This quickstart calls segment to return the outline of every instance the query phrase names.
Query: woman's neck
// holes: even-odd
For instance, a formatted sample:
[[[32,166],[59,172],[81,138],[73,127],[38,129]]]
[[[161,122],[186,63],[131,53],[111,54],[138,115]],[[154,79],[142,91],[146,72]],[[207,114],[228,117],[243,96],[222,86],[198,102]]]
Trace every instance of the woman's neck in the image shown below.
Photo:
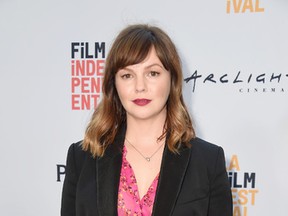
[[[166,118],[162,118],[147,120],[141,120],[127,117],[127,125],[126,138],[131,142],[138,146],[144,146],[148,147],[149,146],[153,146],[158,143],[157,142],[158,138],[163,134]]]

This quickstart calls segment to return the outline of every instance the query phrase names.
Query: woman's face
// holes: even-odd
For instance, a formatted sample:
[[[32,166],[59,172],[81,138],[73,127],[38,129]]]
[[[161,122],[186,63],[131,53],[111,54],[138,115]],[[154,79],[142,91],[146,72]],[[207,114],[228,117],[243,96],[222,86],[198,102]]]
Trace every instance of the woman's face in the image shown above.
[[[169,96],[171,85],[171,77],[170,72],[165,69],[158,57],[153,46],[146,58],[140,64],[130,65],[118,71],[115,76],[115,83],[118,94],[121,102],[127,114],[127,119],[132,118],[141,120],[162,118],[166,119],[166,103]]]

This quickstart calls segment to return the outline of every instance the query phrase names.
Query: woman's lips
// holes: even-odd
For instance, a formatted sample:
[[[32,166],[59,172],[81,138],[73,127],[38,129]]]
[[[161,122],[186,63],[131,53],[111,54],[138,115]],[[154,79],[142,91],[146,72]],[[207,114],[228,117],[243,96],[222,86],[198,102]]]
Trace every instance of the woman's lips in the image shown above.
[[[132,101],[134,102],[132,103],[134,103],[139,106],[144,106],[151,102],[151,100],[147,99],[136,99]]]

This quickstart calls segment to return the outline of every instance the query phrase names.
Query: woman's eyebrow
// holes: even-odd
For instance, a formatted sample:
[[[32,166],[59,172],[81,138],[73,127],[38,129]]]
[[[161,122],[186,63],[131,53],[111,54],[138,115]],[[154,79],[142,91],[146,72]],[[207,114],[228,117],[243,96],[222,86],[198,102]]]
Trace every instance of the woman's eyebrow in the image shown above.
[[[163,69],[165,69],[164,66],[158,63],[152,63],[148,65],[143,68],[146,69],[146,70],[151,68],[155,66],[157,66]],[[133,68],[129,68],[130,66],[131,65],[127,66],[121,69],[121,70],[125,70],[130,72],[134,72],[134,69]]]
[[[153,63],[145,67],[145,69],[148,69],[152,67],[157,66],[161,67],[163,70],[164,68],[161,64],[157,63]]]

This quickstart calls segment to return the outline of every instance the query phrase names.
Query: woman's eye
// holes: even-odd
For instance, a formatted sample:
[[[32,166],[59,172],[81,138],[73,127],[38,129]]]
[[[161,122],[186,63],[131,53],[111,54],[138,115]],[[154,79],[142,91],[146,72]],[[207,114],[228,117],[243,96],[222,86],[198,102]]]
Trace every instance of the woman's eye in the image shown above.
[[[132,75],[130,74],[125,74],[121,75],[121,78],[126,79],[128,79],[132,77]]]
[[[158,76],[160,73],[155,71],[150,71],[149,74],[149,76],[154,77]]]

